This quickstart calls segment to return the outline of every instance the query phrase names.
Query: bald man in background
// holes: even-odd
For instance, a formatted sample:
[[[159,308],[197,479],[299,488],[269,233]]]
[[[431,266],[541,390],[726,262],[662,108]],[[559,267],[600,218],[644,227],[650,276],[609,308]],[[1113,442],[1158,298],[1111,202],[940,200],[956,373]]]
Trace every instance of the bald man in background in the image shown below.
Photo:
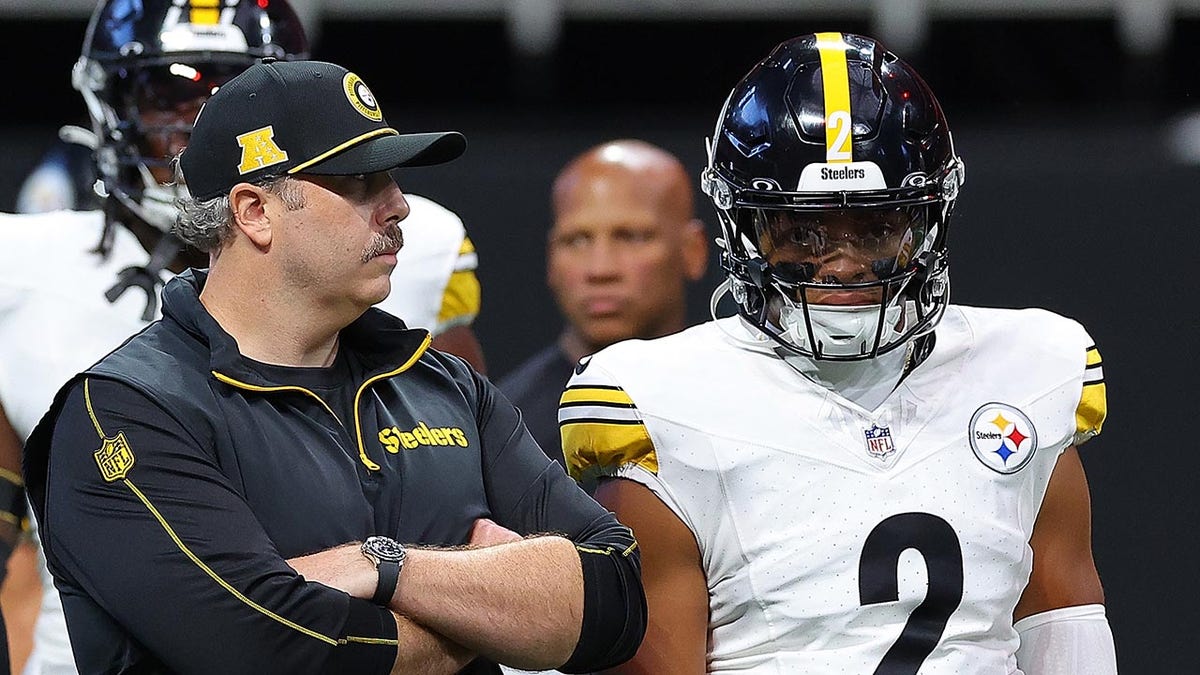
[[[547,281],[566,324],[560,337],[500,381],[499,386],[522,411],[526,425],[547,455],[563,463],[557,419],[558,399],[578,360],[615,342],[632,338],[655,338],[686,328],[686,285],[704,276],[708,254],[704,224],[695,218],[691,180],[680,161],[665,150],[639,140],[617,140],[594,147],[569,162],[554,182],[552,196],[554,223],[547,240]]]

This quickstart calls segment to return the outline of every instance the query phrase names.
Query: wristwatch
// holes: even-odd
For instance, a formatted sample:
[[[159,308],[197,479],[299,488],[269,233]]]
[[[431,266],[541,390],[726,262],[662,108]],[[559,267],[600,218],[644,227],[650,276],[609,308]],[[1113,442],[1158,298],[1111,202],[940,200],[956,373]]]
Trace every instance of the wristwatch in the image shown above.
[[[384,536],[369,536],[361,546],[361,553],[376,565],[378,576],[377,588],[371,602],[377,605],[386,607],[394,595],[400,572],[406,557],[406,550],[403,545],[392,539]]]

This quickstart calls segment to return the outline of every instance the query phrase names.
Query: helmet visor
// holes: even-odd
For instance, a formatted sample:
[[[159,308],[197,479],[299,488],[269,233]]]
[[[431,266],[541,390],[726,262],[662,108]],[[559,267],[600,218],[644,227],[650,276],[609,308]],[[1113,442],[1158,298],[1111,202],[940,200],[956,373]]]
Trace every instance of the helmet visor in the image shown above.
[[[131,166],[143,165],[153,171],[158,182],[167,182],[173,177],[167,169],[172,157],[186,145],[195,119],[201,107],[214,91],[244,70],[245,63],[224,62],[189,63],[180,61],[165,64],[144,65],[125,73],[117,89],[128,123],[124,130],[132,150],[122,158],[122,163]]]
[[[128,104],[134,104],[140,112],[173,110],[181,106],[205,101],[218,88],[246,69],[247,64],[243,62],[188,63],[182,61],[155,65],[145,65],[131,71],[121,79],[118,91]]]
[[[811,211],[772,209],[753,209],[754,232],[760,253],[770,266],[772,276],[784,289],[798,290],[801,285],[814,290],[860,290],[902,277],[912,269],[914,257],[922,249],[927,233],[927,209],[923,207],[891,207]],[[830,297],[830,304],[845,304]],[[809,297],[809,302],[819,302],[815,297]]]

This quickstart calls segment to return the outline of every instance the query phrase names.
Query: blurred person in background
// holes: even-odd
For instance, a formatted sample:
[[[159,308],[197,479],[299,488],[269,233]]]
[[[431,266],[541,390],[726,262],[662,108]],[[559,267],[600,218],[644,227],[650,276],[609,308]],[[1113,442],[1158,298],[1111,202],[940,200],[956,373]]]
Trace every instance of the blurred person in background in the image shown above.
[[[86,102],[92,128],[64,127],[61,141],[24,183],[17,205],[28,215],[0,216],[0,435],[0,512],[0,531],[19,519],[15,494],[22,488],[2,469],[20,474],[20,446],[49,405],[54,391],[74,373],[103,356],[159,315],[159,291],[172,270],[207,266],[207,257],[183,245],[170,231],[176,219],[175,200],[186,191],[175,183],[171,160],[186,143],[195,115],[212,91],[262,57],[290,60],[305,57],[310,49],[297,15],[285,0],[268,3],[105,0],[94,12],[71,80]],[[411,324],[435,332],[434,346],[458,354],[483,369],[482,353],[471,326],[481,304],[475,252],[459,217],[432,201],[408,194],[412,213],[404,223],[405,246],[398,254],[394,292],[380,306]],[[26,619],[13,626],[14,658],[19,659],[28,647],[18,642],[33,633],[33,650],[23,671],[31,675],[75,672],[59,597],[41,561],[41,611],[28,606],[39,601],[28,589],[38,575],[30,571],[36,540],[31,537],[14,559],[14,575],[25,587],[6,589],[7,610]]]
[[[1077,448],[1100,432],[1107,410],[1101,357],[1088,333],[1077,322],[1041,309],[1010,310],[950,305],[947,236],[954,204],[965,175],[941,107],[917,72],[870,37],[823,32],[783,42],[735,86],[718,118],[701,184],[720,216],[725,282],[714,295],[731,294],[739,312],[665,338],[615,344],[581,363],[563,395],[560,416],[566,460],[576,478],[602,477],[594,496],[633,529],[642,549],[650,623],[642,649],[619,673],[799,673],[1109,675],[1116,673],[1114,645],[1092,552],[1089,490]]]
[[[499,386],[521,410],[528,428],[549,457],[562,461],[557,418],[558,400],[575,364],[585,356],[624,339],[661,337],[686,327],[686,286],[703,277],[707,263],[707,241],[703,223],[695,217],[692,185],[680,160],[664,150],[641,140],[617,140],[598,145],[571,160],[556,178],[552,191],[554,222],[547,239],[547,280],[566,325],[560,337],[499,381]]]

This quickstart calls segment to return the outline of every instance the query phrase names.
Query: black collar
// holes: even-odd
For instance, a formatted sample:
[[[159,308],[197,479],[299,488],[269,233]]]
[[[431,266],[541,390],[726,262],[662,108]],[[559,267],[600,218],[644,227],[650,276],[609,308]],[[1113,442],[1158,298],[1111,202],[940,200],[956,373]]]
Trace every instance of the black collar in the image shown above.
[[[251,361],[241,354],[233,337],[223,330],[198,299],[208,276],[208,270],[190,268],[169,281],[163,291],[163,320],[175,323],[206,345],[210,353],[210,369],[241,381],[258,386],[274,386],[278,383],[268,382]],[[402,320],[376,308],[370,308],[339,333],[339,349],[349,349],[367,371],[368,376],[393,370],[412,359],[423,350],[427,342],[428,332],[422,329],[409,329]]]

